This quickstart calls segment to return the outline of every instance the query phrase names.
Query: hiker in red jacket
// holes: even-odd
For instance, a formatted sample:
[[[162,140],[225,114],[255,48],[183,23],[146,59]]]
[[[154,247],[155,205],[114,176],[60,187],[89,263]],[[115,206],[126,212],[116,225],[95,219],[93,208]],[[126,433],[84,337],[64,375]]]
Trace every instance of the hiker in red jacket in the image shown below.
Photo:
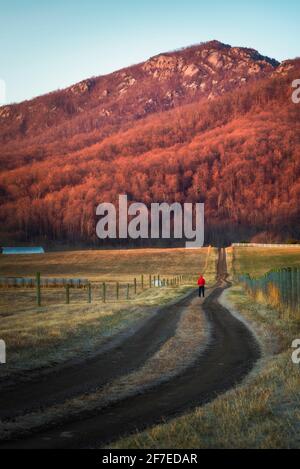
[[[204,277],[201,274],[198,280],[199,292],[199,297],[203,296],[204,298],[205,296],[205,286],[206,282]]]

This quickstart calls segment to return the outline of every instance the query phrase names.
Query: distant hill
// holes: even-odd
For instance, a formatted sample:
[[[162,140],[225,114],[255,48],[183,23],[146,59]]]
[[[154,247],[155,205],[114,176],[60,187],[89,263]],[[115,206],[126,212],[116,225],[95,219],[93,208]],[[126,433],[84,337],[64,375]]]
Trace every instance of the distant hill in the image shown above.
[[[292,79],[300,77],[300,60],[290,60],[281,64],[251,49],[233,47],[214,41],[174,52],[161,54],[144,62],[106,76],[86,80],[69,88],[15,105],[0,107],[0,204],[1,238],[15,241],[44,238],[55,241],[95,243],[95,206],[102,201],[114,201],[120,193],[127,193],[131,199],[148,203],[155,201],[203,201],[206,205],[207,240],[218,242],[255,238],[266,240],[299,237],[300,156],[299,152],[300,108],[291,101]]]

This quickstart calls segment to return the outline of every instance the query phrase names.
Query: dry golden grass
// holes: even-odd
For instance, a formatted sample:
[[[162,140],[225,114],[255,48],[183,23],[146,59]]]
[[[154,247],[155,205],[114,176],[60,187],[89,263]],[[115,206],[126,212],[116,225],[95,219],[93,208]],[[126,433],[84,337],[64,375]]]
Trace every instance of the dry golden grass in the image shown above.
[[[237,275],[241,274],[248,273],[252,276],[260,276],[273,269],[285,267],[300,267],[300,249],[291,246],[286,248],[273,247],[271,248],[253,248],[239,247],[233,249],[234,263],[234,270]],[[230,253],[230,250],[226,251]]]
[[[281,310],[283,308],[281,300],[280,292],[277,286],[273,284],[269,284],[266,292],[260,289],[256,290],[253,294],[249,292],[249,296],[250,294],[257,302],[267,304],[265,305],[270,305]]]
[[[182,274],[199,274],[203,268],[203,264],[208,248],[191,250],[187,249],[145,249],[68,251],[49,253],[42,255],[18,255],[0,256],[0,276],[34,276],[37,271],[44,276],[54,277],[87,278],[92,281],[121,281],[132,282],[134,278],[143,274],[149,274],[165,276],[172,276]]]
[[[133,325],[138,321],[152,314],[157,307],[182,295],[192,287],[183,286],[175,288],[155,288],[146,290],[129,301],[123,301],[105,304],[100,301],[95,301],[91,304],[78,301],[68,305],[51,305],[40,308],[29,306],[24,309],[18,300],[18,295],[16,295],[16,311],[9,314],[0,306],[1,328],[0,336],[6,342],[8,359],[6,365],[1,367],[0,374],[2,378],[18,371],[27,371],[37,368],[44,367],[68,360],[79,355],[83,356],[95,350],[111,337],[117,333]]]
[[[233,261],[230,265],[232,277],[238,281],[238,276],[244,273],[248,273],[253,277],[259,277],[273,269],[277,269],[289,267],[300,267],[300,249],[292,246],[284,248],[280,247],[264,248],[241,247],[235,248],[227,248],[227,254],[232,255]],[[276,307],[281,312],[282,316],[286,318],[293,315],[299,317],[298,309],[295,304],[288,306],[284,304],[280,296],[280,292],[275,284],[269,284],[268,289],[266,292],[261,289],[251,292],[249,287],[249,293],[256,301]]]
[[[268,300],[271,305],[275,307],[278,307],[280,304],[281,303],[280,292],[277,286],[273,284],[270,284],[268,287]]]

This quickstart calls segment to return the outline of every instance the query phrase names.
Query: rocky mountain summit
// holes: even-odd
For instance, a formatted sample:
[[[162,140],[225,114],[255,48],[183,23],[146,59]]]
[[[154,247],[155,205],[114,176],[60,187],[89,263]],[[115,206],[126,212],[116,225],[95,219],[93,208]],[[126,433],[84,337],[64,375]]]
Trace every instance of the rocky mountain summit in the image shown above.
[[[53,128],[64,127],[69,122],[78,119],[82,123],[81,116],[85,116],[87,123],[75,125],[79,133],[110,125],[118,125],[122,122],[144,118],[151,113],[167,110],[183,104],[206,99],[212,100],[228,91],[244,86],[249,82],[272,73],[280,65],[277,61],[261,55],[253,49],[234,47],[216,41],[212,41],[173,52],[161,54],[151,58],[143,63],[126,68],[108,75],[85,80],[66,89],[57,91],[25,102],[0,108],[0,141],[5,144],[13,139],[21,139],[33,137]],[[64,129],[63,133],[67,138],[70,134]]]

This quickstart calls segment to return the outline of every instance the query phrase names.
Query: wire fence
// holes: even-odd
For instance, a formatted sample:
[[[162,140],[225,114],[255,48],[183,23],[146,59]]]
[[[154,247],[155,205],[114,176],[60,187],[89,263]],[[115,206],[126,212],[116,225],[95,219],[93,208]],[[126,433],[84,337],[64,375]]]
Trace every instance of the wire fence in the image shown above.
[[[238,279],[244,286],[248,292],[257,300],[262,300],[278,308],[282,314],[286,314],[290,317],[300,319],[300,268],[282,268],[280,269],[273,270],[258,278],[252,277],[248,274],[241,275]]]
[[[88,285],[89,281],[87,279],[77,278],[54,278],[40,277],[40,284],[41,288],[63,288],[67,285],[73,288],[82,288]],[[0,288],[36,288],[37,277],[0,277]]]
[[[136,277],[131,281],[96,281],[92,282],[86,279],[48,278],[41,277],[40,273],[36,273],[36,276],[31,278],[20,278],[6,277],[0,278],[0,286],[1,290],[11,291],[15,295],[22,296],[22,293],[29,292],[30,296],[37,306],[43,306],[45,303],[54,302],[69,304],[79,299],[86,302],[91,303],[95,301],[110,302],[124,301],[133,299],[138,295],[150,289],[159,288],[176,288],[182,285],[196,285],[197,279],[195,275],[180,274],[172,276],[166,276],[158,274],[154,275],[149,275],[143,274]]]
[[[164,273],[150,274],[149,273],[139,274],[129,281],[125,280],[102,280],[93,281],[82,278],[43,277],[38,271],[34,277],[0,277],[0,290],[8,292],[12,292],[13,295],[18,295],[22,299],[25,295],[30,297],[39,307],[45,304],[56,302],[69,304],[76,299],[90,303],[94,301],[110,302],[114,302],[130,300],[149,289],[158,288],[176,288],[182,285],[191,286],[197,286],[198,274],[177,273],[171,276]],[[201,269],[203,273],[207,272],[211,258],[212,247],[209,247],[204,265]]]
[[[297,244],[292,243],[288,244],[280,244],[272,243],[274,244],[266,243],[232,243],[232,246],[233,248],[238,247],[246,247],[265,248],[273,248],[271,249],[278,248],[285,248],[289,249],[294,248],[300,248],[300,244],[295,243]]]

